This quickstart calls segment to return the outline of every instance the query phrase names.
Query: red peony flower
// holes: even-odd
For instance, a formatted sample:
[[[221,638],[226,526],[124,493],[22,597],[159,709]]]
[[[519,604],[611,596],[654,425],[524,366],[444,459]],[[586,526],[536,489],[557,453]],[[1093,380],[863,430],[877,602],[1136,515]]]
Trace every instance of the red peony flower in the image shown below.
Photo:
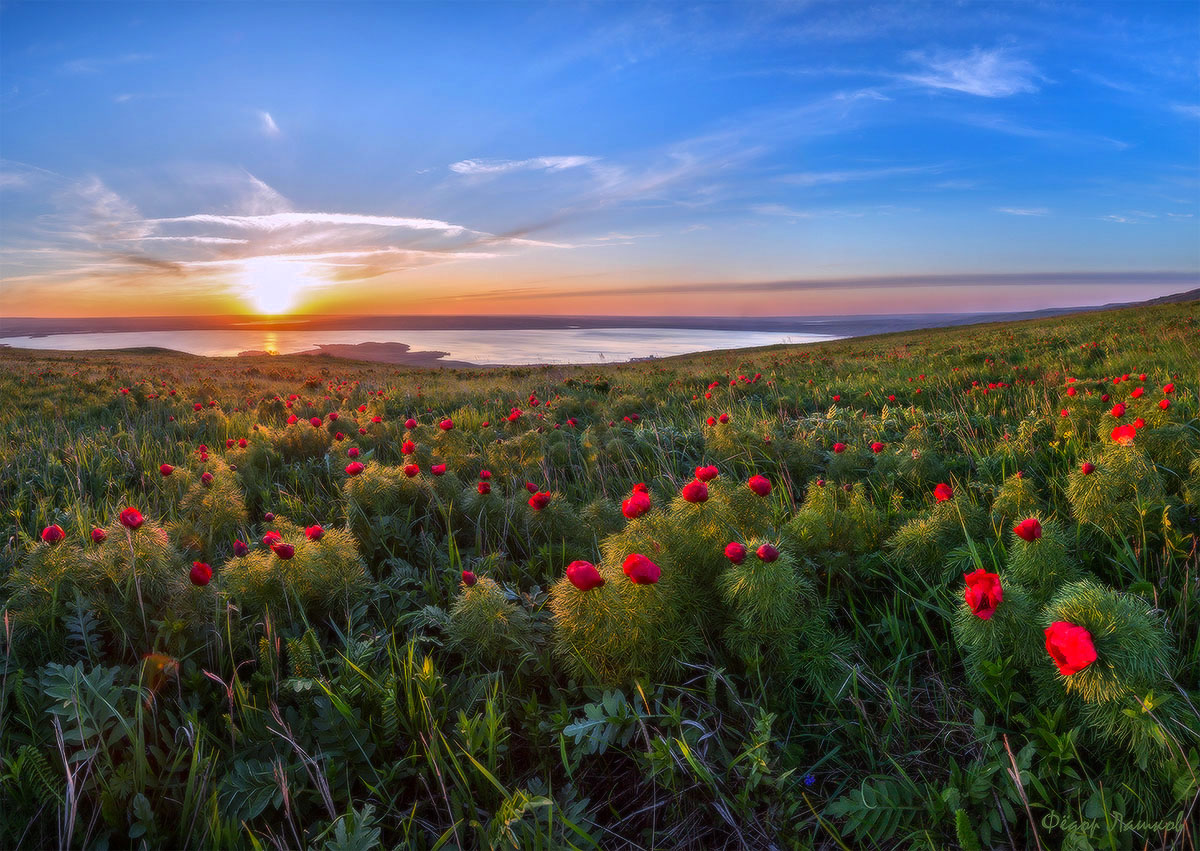
[[[1164,411],[1170,408],[1171,404],[1169,399],[1163,398],[1157,405]]]
[[[744,544],[737,542],[731,542],[724,548],[724,555],[732,564],[739,565],[743,563],[747,555],[747,550]]]
[[[453,429],[454,425],[452,420],[447,417],[439,422],[439,428],[444,431],[448,431]]]
[[[644,555],[635,553],[628,556],[623,563],[623,572],[635,584],[654,584],[659,581],[661,574],[661,569],[652,561]]]
[[[485,481],[481,481],[477,483],[477,490],[479,494],[484,495],[490,494],[491,490],[491,486],[489,482]]]
[[[1144,393],[1146,389],[1139,387],[1132,391],[1131,398],[1140,398]]]
[[[715,465],[710,465],[695,468],[695,477],[702,482],[708,482],[720,475],[718,469]]]
[[[238,440],[238,448],[247,448],[248,444],[247,440],[244,438]]]
[[[1024,520],[1015,526],[1013,530],[1016,535],[1027,542],[1031,542],[1042,537],[1042,527],[1038,519],[1030,517]]]
[[[777,560],[780,554],[779,550],[770,543],[764,543],[757,549],[756,554],[759,559],[765,562],[773,562]]]
[[[581,591],[586,591],[603,586],[606,582],[596,567],[590,562],[580,560],[570,563],[566,569],[566,575],[569,582]]]
[[[355,461],[346,466],[345,471],[349,476],[353,477],[358,475],[364,471],[365,467],[362,463]]]
[[[247,544],[239,539],[233,543],[233,550],[236,557],[243,557],[249,553],[249,548]]]
[[[682,495],[685,501],[692,503],[704,503],[708,498],[708,487],[703,481],[697,480],[693,480],[685,485],[682,490]]]
[[[412,418],[410,418],[405,421],[405,428],[408,430],[412,430],[416,428],[418,424],[416,420]]]
[[[362,451],[357,447],[352,447],[347,450],[347,456],[353,459],[359,457]]]
[[[1044,630],[1046,638],[1046,649],[1063,676],[1070,676],[1085,668],[1097,659],[1096,653],[1091,634],[1083,627],[1062,621],[1056,621]]]
[[[432,475],[437,476],[443,475],[446,471],[446,464],[435,464],[431,466],[430,471]]]
[[[949,500],[953,497],[953,490],[950,485],[943,483],[939,483],[934,490],[935,499],[940,503]]]
[[[1173,393],[1175,389],[1174,383],[1168,383],[1162,387],[1164,393],[1169,394]]]
[[[622,513],[628,519],[636,519],[649,511],[652,507],[650,497],[645,492],[634,491],[629,498],[625,499],[622,503]]]
[[[120,522],[127,528],[131,530],[137,530],[144,522],[144,518],[140,512],[134,507],[126,507],[119,515]]]
[[[1076,396],[1078,391],[1075,387],[1069,387],[1066,392],[1066,395],[1072,397]]]
[[[885,447],[884,443],[876,441],[871,444],[870,448],[874,454],[878,454],[882,452]]]
[[[289,560],[295,555],[295,549],[293,545],[281,542],[276,542],[271,545],[272,552],[281,560]]]
[[[297,415],[293,414],[288,417],[287,422],[288,426],[289,425],[295,424],[299,419]]]
[[[525,482],[525,488],[528,492],[535,495],[538,491],[537,485],[531,482]]]
[[[207,486],[211,485],[214,478],[211,472],[206,472],[201,474],[200,480],[203,485]]]
[[[271,547],[274,544],[282,540],[282,535],[277,531],[272,530],[265,533],[262,539],[263,546]]]
[[[94,544],[99,544],[104,542],[108,536],[106,530],[97,527],[91,530],[91,539]]]
[[[718,418],[718,422],[723,424],[728,423],[730,417],[728,413],[722,413]]]
[[[402,454],[406,455],[411,454],[415,452],[416,446],[412,441],[405,441],[402,445],[401,450]]]
[[[266,512],[263,517],[264,521],[269,523],[274,521],[275,517],[274,512]]]
[[[42,541],[48,544],[54,544],[63,540],[65,536],[65,532],[59,525],[55,524],[44,528],[41,534]]]
[[[406,477],[412,478],[418,475],[420,471],[419,465],[415,463],[412,463],[404,466],[403,470]]]
[[[190,571],[190,579],[192,583],[197,586],[204,586],[210,583],[213,573],[212,569],[209,564],[199,561],[195,561]]]
[[[233,448],[235,444],[235,440],[231,438],[226,440],[226,448],[229,449]]]
[[[174,471],[174,467],[168,464],[164,464],[160,465],[159,472],[163,477],[167,477],[171,475]]]
[[[844,443],[838,442],[833,445],[833,452],[836,454],[842,454],[846,449],[847,447]]]
[[[476,575],[471,570],[462,570],[461,576],[463,584],[467,587],[471,587],[475,585],[477,581]]]
[[[546,508],[551,501],[551,492],[536,492],[529,498],[528,503],[535,511],[540,511]]]
[[[1002,588],[997,574],[988,572],[982,569],[978,569],[970,574],[963,574],[966,582],[965,600],[973,613],[980,618],[985,620],[990,619],[1003,599]]]
[[[1081,466],[1081,473],[1084,475],[1089,475],[1095,470],[1095,466],[1090,462],[1084,461]]]
[[[633,486],[632,491],[634,493],[638,493],[649,494],[649,487],[645,483],[639,482]]]
[[[1113,442],[1124,446],[1128,446],[1132,445],[1136,436],[1136,427],[1132,425],[1122,425],[1113,429],[1111,433],[1111,438]]]
[[[326,531],[319,524],[317,525],[310,526],[305,529],[307,539],[311,541],[320,541]]]
[[[314,416],[310,419],[310,423],[314,428],[318,428],[322,426],[323,421],[321,417]]]
[[[1123,403],[1119,403],[1114,405],[1110,413],[1115,418],[1119,418],[1125,415],[1126,407]]]
[[[371,423],[376,424],[382,423],[382,418],[380,415],[376,415],[371,418]]]
[[[479,472],[479,479],[485,481],[490,480],[492,473],[488,470],[484,469]]]
[[[758,497],[766,497],[771,493],[772,487],[771,482],[765,477],[761,475],[754,475],[748,480],[747,485]]]

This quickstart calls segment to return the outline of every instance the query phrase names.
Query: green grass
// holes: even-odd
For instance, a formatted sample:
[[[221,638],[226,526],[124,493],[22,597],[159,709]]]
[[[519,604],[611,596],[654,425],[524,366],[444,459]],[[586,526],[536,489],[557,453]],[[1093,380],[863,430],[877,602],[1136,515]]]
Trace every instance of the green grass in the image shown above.
[[[600,366],[424,371],[317,357],[203,359],[169,354],[0,352],[0,502],[6,518],[0,644],[0,847],[361,848],[1194,848],[1200,765],[1200,521],[1200,305],[1190,303]],[[1042,618],[1055,611],[1092,625],[1100,658],[1092,668],[1062,678],[1042,646]],[[976,619],[963,601],[963,573],[995,571],[1026,618]],[[647,553],[663,570],[658,585],[632,586],[620,568],[629,552]],[[572,560],[595,562],[607,584],[581,593],[562,577]],[[719,467],[705,504],[677,498],[698,465]],[[627,521],[619,507],[637,482],[647,484],[653,509]],[[1009,530],[1028,515],[1040,518],[1046,535],[1033,550]],[[1131,448],[1112,444],[1112,426],[1144,419]],[[747,542],[752,554],[736,572],[722,554],[727,541]],[[277,529],[296,554],[284,562],[260,542]],[[193,560],[213,565],[213,582],[198,588],[186,579]],[[147,525],[129,534],[116,518],[136,505]],[[544,511],[531,509],[526,482],[553,495]],[[773,482],[764,499],[744,487],[754,473]],[[353,446],[368,469],[355,479],[344,473]],[[783,555],[760,563],[752,549],[769,540]],[[64,541],[43,545],[41,530],[58,523]],[[954,499],[935,504],[935,484],[952,485]],[[490,470],[491,494],[478,493],[479,471]],[[328,532],[316,543],[303,530],[316,523]]]

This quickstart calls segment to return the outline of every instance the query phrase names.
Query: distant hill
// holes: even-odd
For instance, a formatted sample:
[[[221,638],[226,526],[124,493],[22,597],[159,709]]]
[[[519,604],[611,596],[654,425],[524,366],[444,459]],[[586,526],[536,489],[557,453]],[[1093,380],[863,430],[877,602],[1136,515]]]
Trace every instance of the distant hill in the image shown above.
[[[1137,303],[1140,305],[1153,305],[1179,303],[1183,303],[1193,301],[1200,301],[1200,288],[1184,292],[1163,296]],[[1107,307],[1116,307],[1121,305],[1110,305]],[[1127,306],[1136,306],[1134,305],[1124,305]]]

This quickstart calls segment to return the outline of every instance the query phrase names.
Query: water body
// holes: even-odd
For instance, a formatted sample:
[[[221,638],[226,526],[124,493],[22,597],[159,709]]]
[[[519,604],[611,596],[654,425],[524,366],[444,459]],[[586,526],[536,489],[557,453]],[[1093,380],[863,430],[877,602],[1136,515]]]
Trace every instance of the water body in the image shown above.
[[[782,331],[704,330],[677,328],[566,328],[525,330],[495,329],[467,330],[254,330],[246,329],[71,333],[0,338],[0,344],[29,349],[81,351],[143,347],[159,347],[202,356],[228,357],[247,352],[294,353],[312,350],[321,345],[353,345],[367,342],[408,344],[413,352],[441,352],[445,360],[484,364],[538,364],[615,363],[640,358],[669,356],[716,349],[729,349],[838,339],[837,335],[792,333]]]

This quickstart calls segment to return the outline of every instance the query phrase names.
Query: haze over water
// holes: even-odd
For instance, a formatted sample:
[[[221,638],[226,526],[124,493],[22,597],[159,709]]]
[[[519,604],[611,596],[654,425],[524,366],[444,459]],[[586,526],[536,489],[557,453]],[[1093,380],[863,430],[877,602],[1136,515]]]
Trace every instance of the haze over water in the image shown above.
[[[800,334],[785,332],[730,331],[665,328],[561,328],[557,329],[507,330],[207,330],[81,333],[2,337],[0,343],[22,348],[78,351],[143,347],[161,347],[203,356],[228,357],[251,351],[289,354],[313,349],[320,345],[372,342],[409,344],[413,352],[431,351],[446,352],[446,360],[483,364],[582,363],[621,362],[644,357],[661,357],[705,350],[751,347],[836,339],[833,335]]]

